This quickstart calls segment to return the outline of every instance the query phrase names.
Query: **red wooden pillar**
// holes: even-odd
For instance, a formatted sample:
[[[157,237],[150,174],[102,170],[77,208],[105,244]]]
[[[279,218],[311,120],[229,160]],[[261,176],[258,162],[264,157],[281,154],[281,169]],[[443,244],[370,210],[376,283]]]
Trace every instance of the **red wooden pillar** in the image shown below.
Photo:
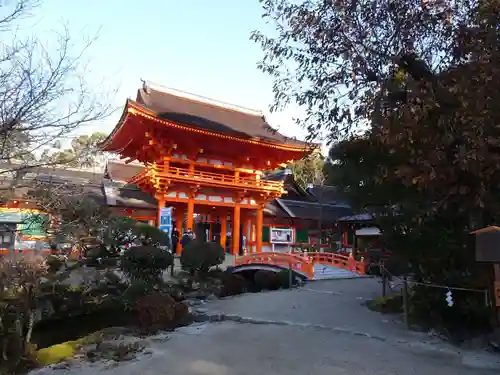
[[[225,250],[226,249],[227,233],[227,212],[225,212],[220,216],[221,230],[221,238],[220,236],[221,245],[224,249]]]
[[[258,210],[257,208],[256,229],[256,252],[258,253],[262,252],[263,240],[262,242],[263,222],[263,205],[259,205]]]
[[[231,251],[233,255],[238,255],[239,246],[240,240],[240,227],[241,223],[240,210],[240,206],[238,202],[234,207],[234,211],[232,225],[232,247]]]
[[[187,226],[186,230],[192,230],[194,231],[193,225],[194,223],[194,198],[190,197],[188,201],[187,207],[187,211],[186,226]]]

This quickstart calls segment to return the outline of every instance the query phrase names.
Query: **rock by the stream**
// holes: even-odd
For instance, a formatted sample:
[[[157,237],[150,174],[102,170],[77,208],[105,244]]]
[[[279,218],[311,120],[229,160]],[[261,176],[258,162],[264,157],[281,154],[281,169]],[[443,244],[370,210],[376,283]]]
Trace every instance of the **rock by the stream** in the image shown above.
[[[127,282],[128,280],[124,273],[117,268],[109,268],[101,269],[93,267],[84,266],[76,268],[69,270],[66,278],[60,281],[60,285],[66,285],[72,287],[80,287],[89,285],[99,283],[108,279],[112,278],[116,280],[116,282]],[[60,271],[58,272],[62,273],[66,271],[66,270]]]
[[[149,340],[135,336],[129,328],[114,327],[99,331],[77,340],[59,344],[47,348],[41,349],[37,352],[37,359],[39,363],[46,366],[45,368],[33,371],[33,374],[42,373],[47,368],[66,368],[82,361],[88,361],[92,362],[101,361],[109,361],[118,362],[127,361],[135,359],[137,355],[144,354],[145,350],[149,344]]]
[[[43,278],[41,282],[42,295],[38,302],[38,307],[35,316],[36,322],[49,318],[60,313],[72,312],[75,307],[82,305],[81,296],[82,293],[90,298],[94,298],[98,296],[120,296],[127,284],[128,280],[126,276],[116,267],[112,268],[101,269],[85,266],[69,269],[65,267],[55,273]]]

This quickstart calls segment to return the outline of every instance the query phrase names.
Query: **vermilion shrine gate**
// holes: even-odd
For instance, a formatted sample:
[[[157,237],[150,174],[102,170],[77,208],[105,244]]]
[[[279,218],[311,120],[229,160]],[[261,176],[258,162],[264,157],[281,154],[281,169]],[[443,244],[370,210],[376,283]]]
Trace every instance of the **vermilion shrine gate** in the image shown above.
[[[247,248],[252,252],[262,252],[263,210],[266,202],[276,199],[285,193],[283,181],[261,180],[262,172],[299,159],[312,149],[305,143],[287,138],[270,127],[262,113],[146,83],[138,91],[136,100],[127,100],[121,119],[103,145],[103,150],[119,154],[126,162],[139,161],[147,167],[129,181],[155,197],[158,202],[158,216],[160,208],[170,206],[175,208],[175,224],[179,233],[194,228],[195,215],[209,215],[212,219],[211,237],[220,241],[225,246],[229,217],[231,225],[231,252],[236,255],[242,247],[241,240],[243,235],[248,239]],[[182,251],[179,243],[176,252]]]

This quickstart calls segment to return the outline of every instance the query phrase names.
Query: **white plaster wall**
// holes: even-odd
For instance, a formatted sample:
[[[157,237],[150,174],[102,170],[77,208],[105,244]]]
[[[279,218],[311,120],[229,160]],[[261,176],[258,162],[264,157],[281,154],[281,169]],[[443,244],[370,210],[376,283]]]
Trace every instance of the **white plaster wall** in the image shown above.
[[[275,244],[274,247],[274,252],[287,252],[291,251],[292,247],[288,245],[281,245]],[[262,252],[271,252],[273,251],[273,247],[270,245],[263,245],[262,250]]]

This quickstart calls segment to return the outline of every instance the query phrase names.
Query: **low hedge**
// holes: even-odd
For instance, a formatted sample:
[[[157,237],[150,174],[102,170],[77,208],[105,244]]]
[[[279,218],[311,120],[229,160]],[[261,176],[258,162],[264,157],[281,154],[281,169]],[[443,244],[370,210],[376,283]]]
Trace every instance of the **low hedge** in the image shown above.
[[[192,274],[197,273],[207,274],[210,269],[223,263],[225,259],[225,251],[219,243],[215,242],[203,242],[195,240],[189,243],[182,251],[180,259],[182,268]]]

